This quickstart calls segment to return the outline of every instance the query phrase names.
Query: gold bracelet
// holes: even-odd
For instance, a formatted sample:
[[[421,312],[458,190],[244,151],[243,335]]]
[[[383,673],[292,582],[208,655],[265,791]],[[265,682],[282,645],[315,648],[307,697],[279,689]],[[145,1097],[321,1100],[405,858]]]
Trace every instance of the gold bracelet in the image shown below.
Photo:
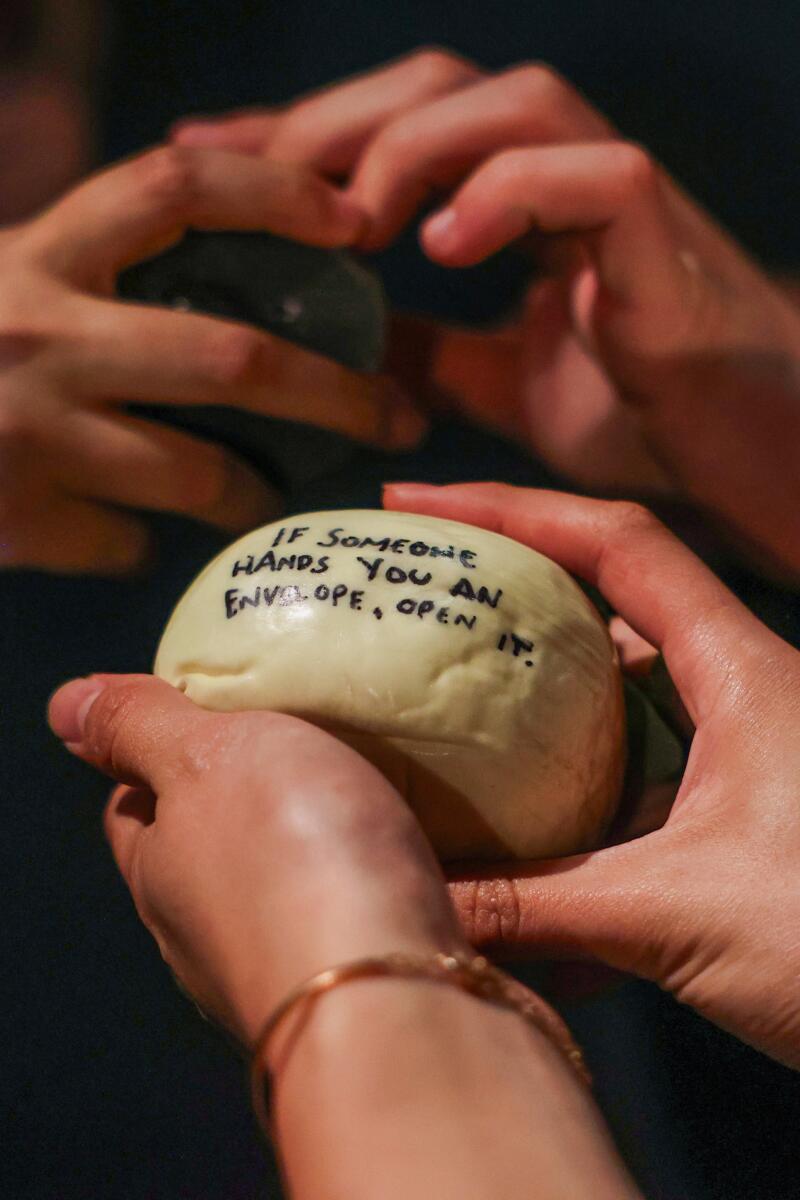
[[[584,1085],[591,1086],[591,1078],[581,1053],[564,1022],[551,1006],[512,977],[496,968],[483,956],[439,953],[431,956],[391,953],[384,956],[357,960],[322,971],[294,988],[270,1015],[258,1040],[252,1060],[251,1087],[253,1108],[264,1130],[271,1128],[266,1099],[266,1079],[270,1072],[268,1057],[271,1040],[277,1028],[298,1005],[312,1004],[323,995],[342,984],[362,978],[394,977],[428,980],[450,984],[487,1001],[515,1011],[547,1038],[560,1051]]]

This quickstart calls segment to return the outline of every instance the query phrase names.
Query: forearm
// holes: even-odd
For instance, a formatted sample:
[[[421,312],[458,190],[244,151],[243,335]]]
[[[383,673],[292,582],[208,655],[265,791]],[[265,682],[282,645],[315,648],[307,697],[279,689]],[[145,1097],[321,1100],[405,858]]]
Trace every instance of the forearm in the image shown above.
[[[518,1016],[443,984],[406,980],[370,980],[346,985],[323,997],[291,1045],[278,1045],[273,1103],[282,1158],[294,1200],[357,1200],[378,1195],[384,1200],[456,1200],[502,1200],[535,1196],[539,1200],[617,1200],[638,1195],[617,1157],[591,1098],[557,1050]]]

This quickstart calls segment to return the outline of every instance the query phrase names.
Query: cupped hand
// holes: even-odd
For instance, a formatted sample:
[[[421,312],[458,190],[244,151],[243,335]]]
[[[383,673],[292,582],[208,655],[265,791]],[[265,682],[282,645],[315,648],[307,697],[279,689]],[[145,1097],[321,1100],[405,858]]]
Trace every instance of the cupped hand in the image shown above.
[[[112,849],[141,917],[174,973],[205,1010],[219,1018],[246,1044],[251,1046],[272,1008],[303,979],[338,963],[394,951],[433,953],[465,948],[439,867],[411,812],[379,772],[336,739],[296,718],[264,712],[226,714],[204,711],[164,682],[149,676],[96,676],[66,684],[51,700],[50,726],[76,754],[121,782],[106,809],[106,828]]]
[[[386,489],[386,507],[449,518],[488,528],[530,545],[598,588],[640,636],[660,648],[695,729],[687,768],[670,815],[661,829],[620,845],[565,859],[458,873],[450,888],[469,940],[488,949],[594,959],[653,980],[710,1019],[781,1061],[800,1068],[800,937],[800,654],[761,625],[678,540],[639,506],[493,485],[465,485],[443,488],[398,483]]]
[[[126,412],[128,402],[227,406],[319,424],[368,442],[407,447],[423,429],[417,415],[393,397],[385,377],[361,375],[251,327],[206,316],[119,302],[113,298],[117,272],[177,241],[187,228],[263,230],[329,247],[354,241],[363,219],[356,206],[306,168],[279,165],[231,152],[165,147],[151,151],[95,176],[34,220],[0,231],[0,567],[33,567],[56,571],[117,574],[138,566],[147,553],[147,526],[128,510],[160,510],[198,518],[230,531],[248,528],[274,514],[277,498],[248,466],[217,445]]]
[[[339,181],[370,218],[360,243],[367,250],[385,246],[430,198],[445,196],[445,204],[422,225],[422,247],[429,257],[447,267],[467,267],[532,234],[547,278],[532,287],[522,317],[496,334],[424,327],[430,381],[472,417],[521,438],[552,465],[585,488],[676,491],[713,511],[747,540],[758,543],[781,566],[800,573],[800,469],[800,310],[641,147],[627,141],[567,82],[542,64],[525,64],[492,76],[446,51],[424,50],[394,64],[295,101],[283,109],[178,125],[172,137],[181,145],[229,147],[316,169]]]

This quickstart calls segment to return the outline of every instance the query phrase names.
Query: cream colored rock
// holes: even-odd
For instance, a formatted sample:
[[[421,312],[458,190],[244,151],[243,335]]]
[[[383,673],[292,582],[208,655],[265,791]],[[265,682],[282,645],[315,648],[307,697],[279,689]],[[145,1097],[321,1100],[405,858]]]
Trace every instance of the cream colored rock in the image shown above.
[[[390,775],[413,807],[442,858],[541,857],[578,851],[596,845],[614,809],[623,770],[624,721],[619,666],[606,627],[574,581],[556,563],[505,537],[437,518],[369,510],[306,514],[253,531],[225,550],[204,569],[177,605],[160,644],[154,670],[202,706],[216,710],[273,709],[307,718],[341,735]]]

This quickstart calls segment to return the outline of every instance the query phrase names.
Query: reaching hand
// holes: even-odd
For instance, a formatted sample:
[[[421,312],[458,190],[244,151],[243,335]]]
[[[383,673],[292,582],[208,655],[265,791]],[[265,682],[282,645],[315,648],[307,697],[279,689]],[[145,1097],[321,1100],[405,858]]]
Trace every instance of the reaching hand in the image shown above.
[[[519,438],[581,486],[604,489],[672,489],[709,508],[785,567],[800,573],[800,312],[745,253],[677,186],[643,148],[625,141],[564,79],[542,65],[525,65],[491,76],[447,52],[423,50],[397,63],[299,100],[283,109],[178,125],[173,137],[183,145],[231,147],[286,163],[307,165],[346,183],[346,193],[369,217],[361,243],[366,250],[386,245],[431,195],[446,197],[443,207],[422,225],[422,249],[448,268],[472,265],[512,243],[533,241],[548,277],[532,287],[522,318],[496,334],[478,334],[427,325],[423,332],[429,380],[472,416]]]
[[[398,484],[386,489],[386,507],[463,521],[503,533],[532,546],[599,588],[639,634],[660,648],[696,730],[686,771],[669,818],[660,830],[621,845],[565,859],[462,873],[450,886],[469,940],[488,947],[592,957],[655,981],[713,1021],[784,1062],[800,1068],[800,938],[800,655],[759,623],[697,559],[644,510],[636,506],[491,485],[467,485],[445,488]]]
[[[219,446],[124,411],[127,402],[225,406],[316,423],[364,440],[407,446],[422,432],[418,415],[390,400],[385,378],[361,375],[253,328],[201,315],[122,303],[113,298],[117,272],[178,240],[187,227],[261,229],[326,246],[344,245],[356,237],[363,219],[358,209],[311,172],[226,152],[162,147],[96,175],[36,219],[0,232],[0,565],[114,575],[139,566],[147,552],[146,524],[126,510],[162,510],[194,517],[232,531],[252,527],[274,513],[276,498],[251,469]]]

